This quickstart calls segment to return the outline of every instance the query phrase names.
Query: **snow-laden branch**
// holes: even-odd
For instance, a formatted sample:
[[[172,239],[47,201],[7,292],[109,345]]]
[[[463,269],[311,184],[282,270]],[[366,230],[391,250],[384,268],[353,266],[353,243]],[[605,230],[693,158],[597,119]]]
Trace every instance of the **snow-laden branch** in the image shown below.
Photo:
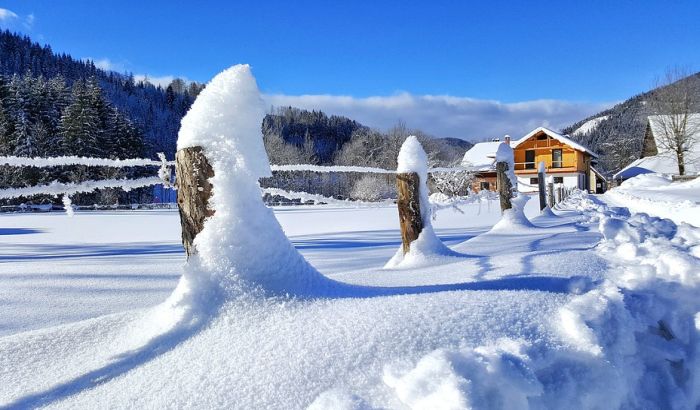
[[[323,166],[307,164],[291,164],[289,165],[270,165],[271,171],[308,171],[328,173],[331,172],[344,172],[367,173],[390,174],[394,174],[396,170],[388,170],[380,168],[371,167],[349,166]]]
[[[144,158],[124,159],[114,159],[72,156],[50,157],[43,158],[39,157],[34,157],[0,156],[0,165],[6,165],[20,167],[42,167],[65,166],[77,165],[115,167],[117,168],[141,166],[163,166],[164,162],[161,160],[153,160]],[[165,161],[165,165],[173,165],[175,161]]]
[[[395,174],[397,170],[390,170],[373,167],[351,166],[324,166],[308,164],[290,164],[288,165],[270,165],[271,171],[307,171],[328,173],[333,172],[375,173],[382,174]],[[458,172],[463,171],[469,171],[469,169],[462,167],[436,167],[428,169],[428,173]]]
[[[160,184],[164,182],[160,177],[145,177],[136,179],[120,179],[90,180],[78,183],[62,183],[55,181],[50,184],[19,188],[10,188],[0,190],[0,199],[6,199],[31,196],[36,195],[57,195],[61,194],[72,195],[78,193],[84,193],[91,192],[98,189],[113,188],[120,188],[126,191],[137,188],[145,187]]]
[[[293,200],[299,199],[303,202],[312,201],[316,204],[322,203],[345,207],[381,207],[389,205],[394,205],[394,200],[386,200],[375,202],[371,202],[348,200],[341,200],[331,197],[299,191],[288,191],[277,188],[262,188],[262,193],[274,196],[278,196]]]

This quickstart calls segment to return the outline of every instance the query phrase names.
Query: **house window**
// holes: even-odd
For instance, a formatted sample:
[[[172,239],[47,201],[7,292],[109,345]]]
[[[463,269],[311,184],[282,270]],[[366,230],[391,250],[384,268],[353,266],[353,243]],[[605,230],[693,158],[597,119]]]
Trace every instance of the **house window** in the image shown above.
[[[552,168],[561,168],[562,166],[562,149],[553,149],[552,152]]]
[[[526,150],[525,153],[525,169],[534,169],[535,167],[535,150]]]
[[[530,184],[533,185],[537,185],[538,183],[538,178],[536,177],[532,178],[530,178]]]
[[[554,178],[554,183],[558,184],[562,184],[563,182],[563,177],[554,177],[553,180]]]
[[[490,183],[487,181],[483,181],[481,182],[480,183],[480,190],[489,190],[490,188]]]
[[[541,134],[537,136],[537,140],[547,140],[548,138],[549,137],[545,134]]]

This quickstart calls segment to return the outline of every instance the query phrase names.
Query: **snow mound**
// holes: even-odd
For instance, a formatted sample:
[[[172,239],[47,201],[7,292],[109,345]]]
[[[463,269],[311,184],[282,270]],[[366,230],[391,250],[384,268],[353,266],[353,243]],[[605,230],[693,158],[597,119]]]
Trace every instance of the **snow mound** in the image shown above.
[[[663,186],[669,185],[672,181],[671,177],[661,174],[649,173],[647,174],[642,174],[626,180],[620,184],[620,187],[625,189],[636,188],[658,187]]]
[[[482,346],[473,349],[451,350],[439,349],[425,356],[411,369],[407,371],[391,366],[385,367],[383,381],[394,390],[398,398],[411,409],[452,410],[480,408],[489,409],[529,409],[528,398],[542,394],[543,387],[529,366],[530,358],[522,351],[526,342],[503,338],[492,345]]]
[[[445,246],[434,232],[431,221],[432,212],[429,199],[429,192],[427,184],[428,173],[427,155],[416,136],[409,136],[403,143],[398,156],[397,173],[404,173],[416,172],[419,177],[419,191],[420,211],[423,228],[418,238],[411,243],[409,252],[404,254],[403,249],[399,248],[396,253],[385,265],[386,269],[407,268],[415,268],[453,260],[461,255]]]
[[[525,215],[524,211],[526,204],[529,200],[530,196],[520,194],[515,198],[512,199],[512,208],[504,211],[501,220],[493,226],[490,232],[502,232],[525,231],[536,229],[539,229],[534,225],[533,225]]]

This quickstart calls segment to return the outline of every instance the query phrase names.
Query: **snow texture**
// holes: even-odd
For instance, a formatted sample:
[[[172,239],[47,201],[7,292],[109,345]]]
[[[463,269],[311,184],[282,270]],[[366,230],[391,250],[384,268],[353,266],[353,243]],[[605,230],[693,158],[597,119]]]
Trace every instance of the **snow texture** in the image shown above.
[[[66,194],[64,194],[62,198],[62,202],[67,216],[72,217],[74,216],[74,210],[70,196]]]
[[[634,212],[642,212],[659,217],[668,218],[679,224],[688,223],[700,228],[700,178],[685,182],[673,182],[669,175],[649,173],[636,176],[625,181],[621,185],[606,192],[605,196],[607,200],[617,205],[627,207]]]

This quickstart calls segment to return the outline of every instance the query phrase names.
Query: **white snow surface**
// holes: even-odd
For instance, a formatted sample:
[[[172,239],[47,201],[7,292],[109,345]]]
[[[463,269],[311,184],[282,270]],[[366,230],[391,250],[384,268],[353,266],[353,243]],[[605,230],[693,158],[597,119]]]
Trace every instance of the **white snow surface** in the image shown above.
[[[520,144],[524,142],[538,133],[543,132],[548,135],[552,138],[558,140],[558,141],[571,147],[576,150],[590,154],[592,156],[597,158],[599,156],[597,154],[586,147],[574,141],[567,135],[563,135],[557,132],[542,126],[537,128],[530,132],[520,139],[514,144],[511,145],[515,148]]]
[[[262,205],[257,177],[269,174],[261,143],[259,94],[248,66],[236,66],[213,79],[183,121],[182,146],[202,145],[214,168],[213,213],[196,239],[197,253],[189,259],[177,284],[182,259],[175,213],[76,213],[72,219],[61,215],[0,215],[5,227],[0,236],[0,332],[0,407],[15,408],[317,408],[463,409],[562,408],[696,408],[700,403],[700,299],[700,229],[609,205],[597,197],[574,191],[552,214],[538,216],[537,201],[515,198],[513,212],[503,215],[479,202],[439,211],[434,237],[459,256],[416,267],[380,268],[400,242],[396,207],[356,209],[315,206],[275,210],[283,225]],[[420,145],[407,140],[399,168],[425,175]],[[528,227],[516,230],[515,218]]]
[[[665,407],[691,408],[698,404],[697,355],[697,302],[698,260],[691,249],[700,249],[700,231],[649,217],[634,219],[620,209],[609,209],[591,197],[573,195],[555,216],[538,216],[536,200],[526,202],[525,213],[537,227],[528,231],[488,230],[500,217],[500,210],[475,203],[461,208],[464,214],[448,209],[440,212],[435,222],[439,237],[454,250],[470,256],[454,262],[414,269],[384,270],[380,268],[400,243],[396,208],[282,207],[274,210],[297,248],[316,266],[337,281],[386,289],[387,296],[303,299],[287,298],[241,298],[228,301],[202,326],[148,342],[137,342],[141,323],[152,323],[153,308],[141,308],[157,303],[173,288],[184,257],[179,244],[177,212],[79,212],[71,219],[59,214],[0,216],[6,226],[0,275],[6,287],[1,296],[4,335],[0,340],[0,406],[22,408],[44,405],[54,408],[147,407],[338,408],[563,408],[576,403],[578,408]],[[663,319],[675,338],[667,341],[657,322]],[[601,228],[607,239],[598,247]],[[676,383],[675,373],[690,376]],[[103,226],[90,233],[88,226]]]
[[[635,212],[643,212],[656,216],[670,219],[677,223],[688,223],[700,228],[700,178],[685,182],[672,182],[670,175],[649,173],[639,175],[625,181],[618,187],[611,189],[605,194],[606,200],[617,205],[626,207]]]

